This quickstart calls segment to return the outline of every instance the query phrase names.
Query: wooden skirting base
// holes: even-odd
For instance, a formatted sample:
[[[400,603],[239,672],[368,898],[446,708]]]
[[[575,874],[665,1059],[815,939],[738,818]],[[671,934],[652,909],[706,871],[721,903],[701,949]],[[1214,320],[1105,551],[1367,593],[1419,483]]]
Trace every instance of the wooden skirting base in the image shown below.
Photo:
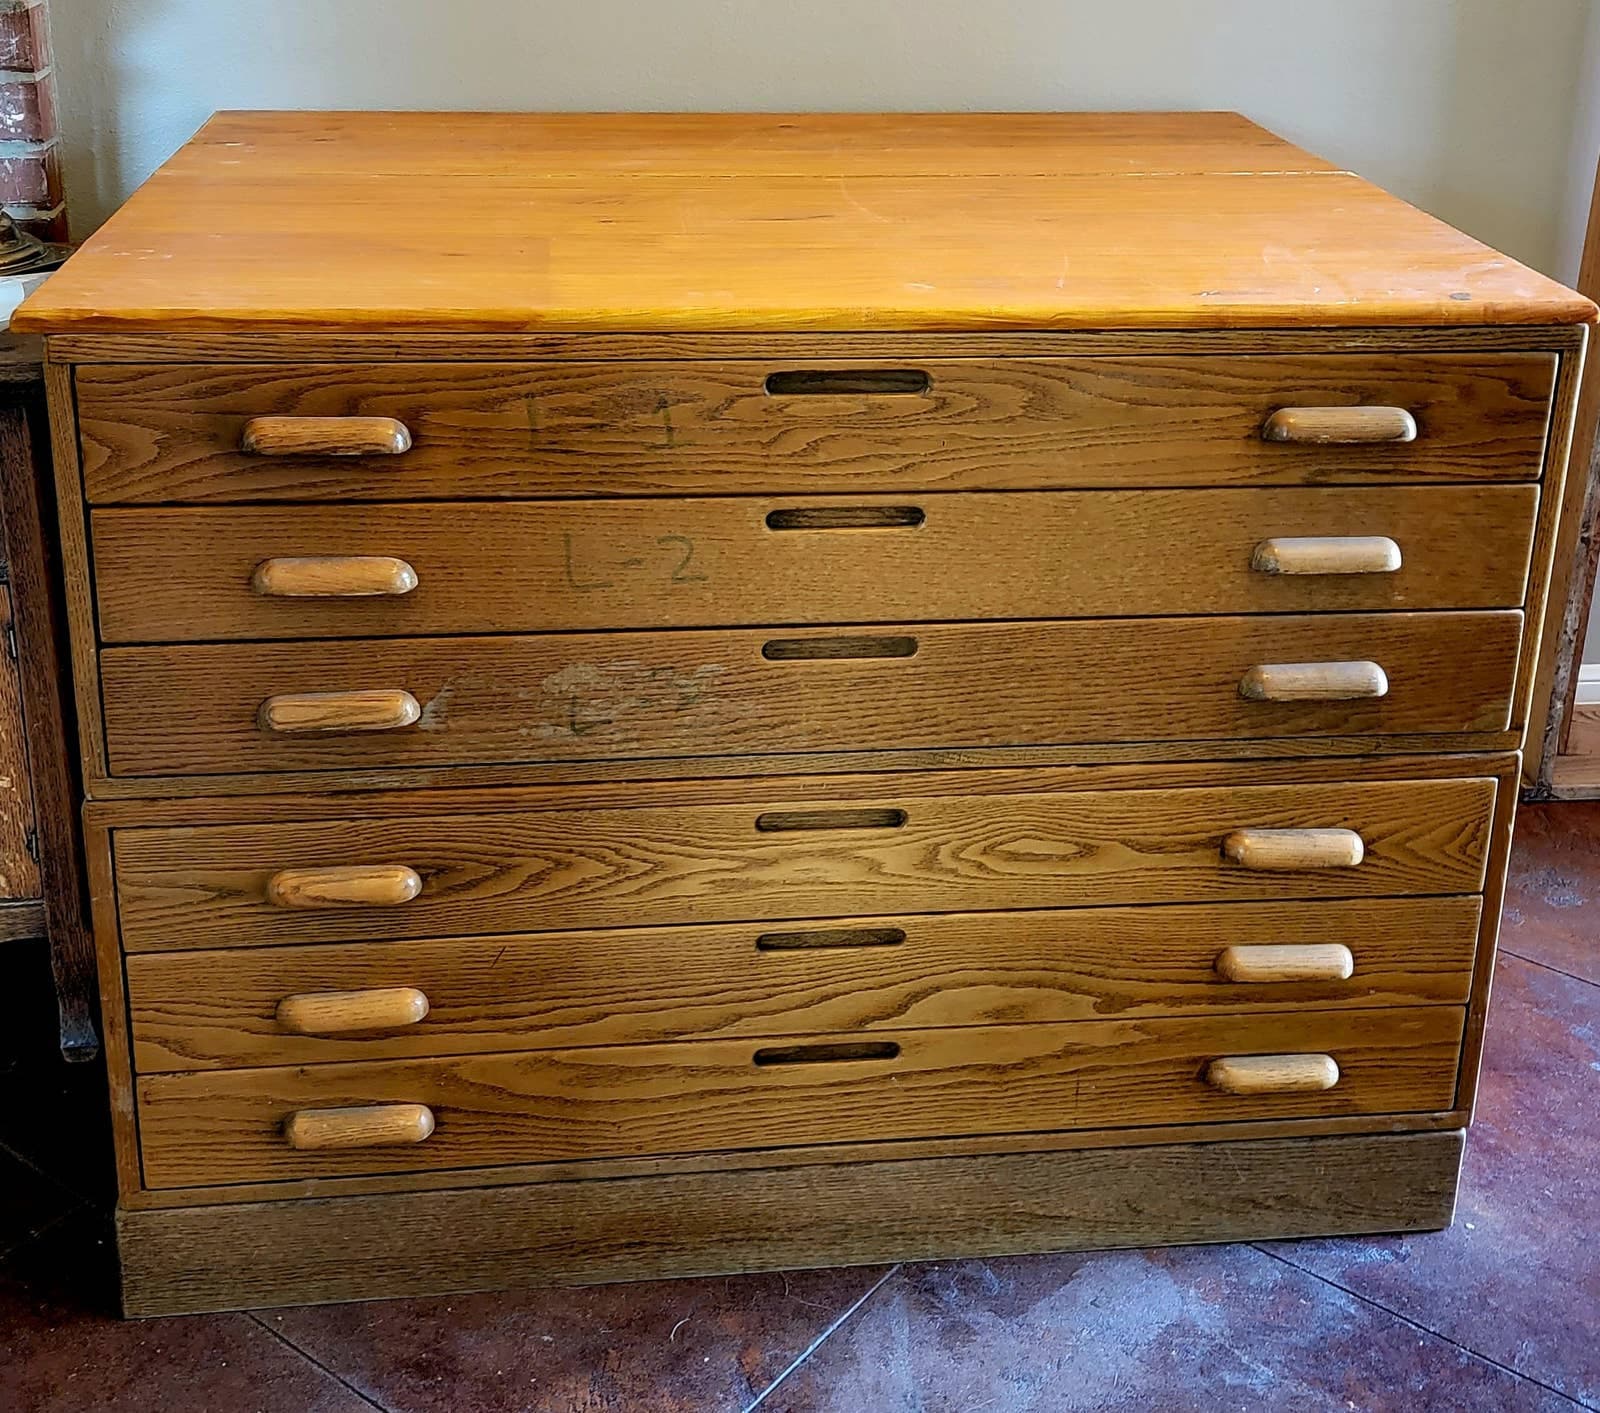
[[[134,1317],[426,1294],[509,1286],[592,1283],[789,1268],[1079,1249],[1435,1229],[1452,1221],[1464,1133],[1320,1137],[908,1160],[639,1177],[118,1212],[124,1307]]]

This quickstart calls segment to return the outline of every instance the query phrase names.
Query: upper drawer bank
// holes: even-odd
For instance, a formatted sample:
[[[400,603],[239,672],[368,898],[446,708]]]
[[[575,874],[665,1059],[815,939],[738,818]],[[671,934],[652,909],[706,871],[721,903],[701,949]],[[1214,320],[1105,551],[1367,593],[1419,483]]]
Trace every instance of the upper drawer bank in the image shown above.
[[[1518,607],[1524,599],[1540,487],[1525,484],[1002,492],[835,497],[693,497],[554,501],[97,508],[91,515],[101,639],[117,643],[893,621]]]
[[[1051,359],[917,359],[912,344],[904,362],[731,360],[684,362],[79,366],[74,375],[85,486],[91,503],[320,499],[401,500],[485,497],[1060,488],[1436,480],[1532,480],[1540,475],[1556,361],[1549,353],[1400,353],[1090,357]]]
[[[101,658],[107,749],[113,775],[140,776],[784,753],[1501,731],[1510,726],[1522,613],[1498,611],[884,625],[848,628],[570,633],[462,638],[399,638],[107,648]]]

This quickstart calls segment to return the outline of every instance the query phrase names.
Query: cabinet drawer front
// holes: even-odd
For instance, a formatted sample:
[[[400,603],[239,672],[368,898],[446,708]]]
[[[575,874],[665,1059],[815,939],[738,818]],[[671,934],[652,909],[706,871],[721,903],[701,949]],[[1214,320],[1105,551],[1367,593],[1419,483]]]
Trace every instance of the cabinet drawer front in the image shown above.
[[[1481,904],[1470,897],[1164,906],[814,920],[799,924],[735,924],[136,955],[126,963],[135,1063],[141,1072],[437,1056],[578,1046],[907,1028],[1467,1002]],[[1229,959],[1282,958],[1284,940],[1300,959],[1330,954],[1347,962],[1311,979],[1227,979]],[[286,1001],[321,997],[345,1008],[350,1024],[306,1035]],[[389,997],[419,995],[426,1014],[363,1029]]]
[[[1417,480],[1533,480],[1540,474],[1556,359],[1547,353],[1243,355],[1037,359],[919,359],[909,339],[904,362],[726,360],[717,362],[83,366],[75,377],[87,495],[93,503],[296,499],[367,500],[745,492],[849,492]],[[247,453],[247,423],[259,417],[360,420],[357,431],[389,418],[405,433],[380,455]],[[1266,439],[1269,419],[1284,408],[1397,408],[1415,423],[1415,439],[1338,445]],[[281,452],[297,442],[274,436],[268,450]]]
[[[1539,490],[1530,485],[1003,493],[815,498],[706,498],[540,503],[100,509],[91,517],[101,636],[109,643],[992,618],[1006,619],[1306,611],[1517,607],[1523,600]],[[1309,537],[1393,540],[1400,568],[1338,573],[1274,572],[1253,558],[1269,543]],[[287,559],[351,562],[376,569],[310,595],[261,584],[262,568]],[[387,592],[373,584],[397,559],[414,573]]]
[[[536,1053],[146,1076],[137,1083],[145,1180],[157,1187],[818,1144],[1199,1122],[1443,1111],[1452,1107],[1464,1010],[1438,1006],[1386,1010],[892,1031],[807,1036],[779,1043],[730,1040],[546,1051]],[[425,1141],[344,1150],[304,1151],[289,1146],[283,1128],[297,1112],[425,1105],[436,1124]],[[1229,1093],[1205,1081],[1212,1060],[1261,1054],[1331,1056],[1338,1082],[1312,1091]]]
[[[775,782],[771,800],[757,803],[422,815],[429,803],[419,795],[416,818],[117,830],[113,837],[123,942],[128,952],[568,929],[1191,901],[1209,902],[1472,893],[1482,886],[1495,781],[1475,779],[918,796],[915,775],[862,780],[854,798],[830,790],[808,798],[794,781]],[[282,870],[347,869],[356,866],[404,867],[423,880],[417,897],[395,906],[286,907],[267,901]],[[1363,854],[1354,867],[1261,871],[1225,857],[1224,841],[1243,830],[1309,828],[1355,831]]]
[[[836,629],[625,633],[115,648],[102,657],[104,711],[112,774],[134,776],[882,749],[947,748],[1504,730],[1509,724],[1522,615],[1505,612],[871,626]],[[1263,664],[1376,663],[1356,689],[1384,693],[1347,699],[1337,680],[1322,701],[1315,673],[1297,700],[1264,700],[1289,673],[1252,681]],[[333,729],[307,732],[263,727],[263,716],[295,724],[307,715],[268,707],[280,699],[299,707],[330,701]]]

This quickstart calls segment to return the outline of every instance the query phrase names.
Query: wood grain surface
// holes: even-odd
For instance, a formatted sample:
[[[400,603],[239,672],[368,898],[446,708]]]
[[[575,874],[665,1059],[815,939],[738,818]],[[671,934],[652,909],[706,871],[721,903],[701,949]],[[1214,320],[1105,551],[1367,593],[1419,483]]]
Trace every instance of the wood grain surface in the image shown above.
[[[801,1167],[638,1176],[599,1183],[555,1182],[118,1212],[125,1313],[137,1316],[450,1292],[487,1286],[616,1281],[790,1267],[990,1256],[1035,1251],[1434,1229],[1451,1222],[1464,1135],[1457,1130],[1437,1133],[1276,1138],[1125,1148],[810,1164]],[[396,1246],[408,1254],[403,1267],[392,1259]]]
[[[936,495],[588,501],[580,506],[542,502],[99,509],[90,517],[101,638],[112,643],[885,621],[1515,607],[1523,600],[1539,493],[1535,486],[1396,487],[1000,493]],[[1334,537],[1377,537],[1394,543],[1359,564],[1403,562],[1391,572],[1344,572],[1353,561],[1342,539],[1310,561],[1295,548]],[[363,597],[383,566],[404,561],[411,587],[384,597]],[[1284,545],[1270,560],[1296,566],[1273,573],[1253,566],[1260,545]],[[260,565],[290,588],[262,596]]]
[[[274,499],[403,500],[484,497],[833,492],[1537,479],[1557,359],[1549,353],[1482,352],[934,360],[908,338],[899,360],[808,360],[799,367],[834,374],[911,370],[927,376],[925,393],[774,395],[766,381],[795,367],[775,359],[631,363],[550,363],[90,365],[77,370],[76,385],[85,487],[91,503]],[[247,420],[266,413],[299,416],[389,416],[408,426],[414,443],[403,455],[255,458],[238,449]],[[1261,430],[1274,409],[1291,402],[1335,407],[1377,402],[1410,408],[1421,430],[1414,442],[1348,446],[1268,442]]]
[[[1479,899],[1460,896],[837,918],[778,924],[727,924],[131,955],[127,974],[135,1063],[140,1072],[414,1057],[687,1039],[1220,1013],[1466,1002],[1479,918]]]
[[[429,817],[427,796],[417,796],[409,817],[117,830],[114,843],[122,941],[129,952],[518,931],[1158,902],[1278,900],[1476,892],[1481,886],[1495,784],[1490,778],[920,796],[912,775],[859,782],[862,794],[809,799],[784,781],[758,803],[649,806],[649,786],[636,786],[637,805],[473,814],[457,807]],[[272,907],[264,898],[269,879],[281,868],[385,863],[409,865],[425,879],[421,895],[401,908],[297,910]],[[1221,840],[1240,827],[1344,826],[1362,834],[1366,855],[1359,868],[1289,873],[1255,873],[1223,859]],[[893,827],[764,833],[755,827],[761,813],[819,807],[897,809],[905,821]]]
[[[145,1182],[155,1188],[322,1175],[433,1170],[504,1163],[902,1138],[1153,1124],[1172,1121],[1423,1112],[1447,1107],[1453,1097],[1464,1010],[1434,1006],[1377,1010],[888,1031],[883,1058],[848,1058],[860,1048],[855,1035],[797,1037],[792,1047],[729,1040],[546,1051],[535,1053],[143,1076],[137,1085]],[[281,1126],[298,1109],[389,1103],[427,1105],[437,1124],[426,1144],[377,1152],[301,1152],[286,1143]],[[1301,1052],[1331,1054],[1342,1072],[1337,1086],[1321,1091],[1232,1096],[1208,1086],[1201,1072],[1217,1056]],[[804,1058],[834,1049],[846,1059]]]
[[[1197,137],[1173,138],[1187,120],[1167,114],[1105,121],[1061,115],[683,116],[430,115],[425,125],[391,130],[391,114],[333,115],[326,139],[308,140],[304,115],[222,117],[149,181],[20,312],[14,326],[24,332],[160,329],[801,329],[1162,327],[1580,322],[1594,312],[1589,302],[1351,175],[1309,161],[1301,150],[1195,119]],[[414,220],[419,189],[475,218],[458,231]],[[418,134],[400,158],[395,132]]]
[[[1060,745],[1138,740],[1190,740],[1502,730],[1509,726],[1522,614],[1495,612],[897,625],[803,630],[733,630],[130,647],[105,650],[101,670],[110,770],[118,776],[149,776],[855,750]],[[282,694],[406,691],[422,705],[415,727],[370,733],[282,736],[260,730],[261,703]],[[1243,679],[1260,664],[1374,660],[1387,674],[1389,690],[1380,698],[1328,701],[1251,701],[1240,693]]]

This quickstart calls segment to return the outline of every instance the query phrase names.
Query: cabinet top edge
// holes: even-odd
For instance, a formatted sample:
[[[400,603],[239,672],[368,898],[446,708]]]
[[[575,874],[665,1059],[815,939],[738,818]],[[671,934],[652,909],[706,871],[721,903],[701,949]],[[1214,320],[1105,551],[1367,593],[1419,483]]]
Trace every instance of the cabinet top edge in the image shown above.
[[[1596,318],[1592,302],[1233,113],[676,114],[221,113],[213,118],[16,313],[18,332],[716,333],[948,332],[1571,324]]]

